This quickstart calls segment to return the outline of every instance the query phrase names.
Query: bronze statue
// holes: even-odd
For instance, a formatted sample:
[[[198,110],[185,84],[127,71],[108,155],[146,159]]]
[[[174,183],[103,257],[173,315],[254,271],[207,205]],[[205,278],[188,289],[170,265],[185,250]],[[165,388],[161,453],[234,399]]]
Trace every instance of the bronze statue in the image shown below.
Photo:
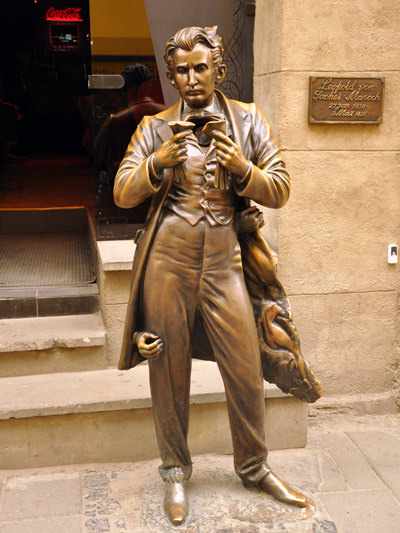
[[[316,401],[322,390],[302,356],[287,297],[276,276],[269,248],[261,236],[262,214],[249,200],[274,208],[282,207],[289,197],[290,181],[270,126],[256,106],[227,99],[215,86],[223,80],[226,72],[221,39],[214,28],[182,28],[167,42],[164,56],[168,67],[167,76],[182,96],[178,103],[165,111],[143,119],[132,138],[115,180],[114,195],[117,206],[129,208],[152,196],[152,202],[145,226],[138,238],[119,369],[128,369],[148,359],[155,425],[162,462],[160,472],[165,484],[164,510],[172,524],[179,525],[185,520],[188,510],[185,482],[191,477],[192,465],[187,443],[191,357],[216,360],[224,382],[232,436],[235,469],[245,486],[258,488],[283,502],[301,507],[307,506],[307,497],[289,487],[273,473],[267,463],[267,451],[264,441],[264,404],[263,377],[306,401]]]

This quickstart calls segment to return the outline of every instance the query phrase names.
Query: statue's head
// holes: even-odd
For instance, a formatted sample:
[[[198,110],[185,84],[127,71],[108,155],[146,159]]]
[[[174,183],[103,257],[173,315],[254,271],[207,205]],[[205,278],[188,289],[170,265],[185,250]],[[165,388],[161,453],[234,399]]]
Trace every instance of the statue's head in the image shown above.
[[[216,34],[217,27],[204,28],[198,27],[187,27],[180,30],[166,42],[164,58],[168,67],[167,75],[171,84],[178,89],[183,99],[193,107],[202,107],[210,102],[214,93],[215,85],[222,82],[226,74],[226,66],[223,62],[223,53],[222,38]]]

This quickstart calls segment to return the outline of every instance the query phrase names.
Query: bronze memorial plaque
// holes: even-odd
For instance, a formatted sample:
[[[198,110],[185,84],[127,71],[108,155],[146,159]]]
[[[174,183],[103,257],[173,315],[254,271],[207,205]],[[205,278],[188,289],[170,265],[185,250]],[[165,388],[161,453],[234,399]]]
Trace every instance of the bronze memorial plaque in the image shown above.
[[[309,100],[309,123],[320,124],[377,124],[382,122],[383,99],[384,93],[384,78],[357,78],[323,77],[310,77]]]

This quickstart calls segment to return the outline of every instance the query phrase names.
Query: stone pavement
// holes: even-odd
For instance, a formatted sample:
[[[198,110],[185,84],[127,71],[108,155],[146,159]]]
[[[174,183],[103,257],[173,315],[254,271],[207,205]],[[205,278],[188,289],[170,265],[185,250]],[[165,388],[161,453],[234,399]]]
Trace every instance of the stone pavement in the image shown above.
[[[270,464],[281,477],[309,494],[314,503],[308,508],[301,510],[273,501],[269,496],[244,489],[232,471],[232,457],[222,455],[202,455],[194,458],[194,474],[188,485],[190,512],[185,524],[176,528],[170,527],[162,512],[163,487],[157,472],[158,460],[133,463],[74,465],[23,470],[0,470],[0,533],[161,533],[173,531],[191,533],[395,533],[400,532],[400,415],[362,416],[332,415],[323,419],[310,418],[308,444],[306,448],[270,452]]]

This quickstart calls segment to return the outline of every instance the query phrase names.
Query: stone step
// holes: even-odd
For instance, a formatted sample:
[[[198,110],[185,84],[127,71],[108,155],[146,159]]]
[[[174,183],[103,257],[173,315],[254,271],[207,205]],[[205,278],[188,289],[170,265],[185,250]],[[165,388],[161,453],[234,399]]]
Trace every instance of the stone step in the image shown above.
[[[88,314],[97,312],[99,309],[99,290],[96,282],[86,284],[66,286],[59,285],[55,286],[4,288],[0,288],[0,319],[57,316],[63,316],[75,314]]]
[[[147,364],[142,364],[134,369],[123,372],[113,369],[0,378],[0,468],[24,468],[79,463],[137,461],[159,457],[152,416]],[[189,438],[192,453],[232,453],[231,440],[222,381],[216,365],[212,362],[194,361],[193,366],[191,390],[191,412]],[[304,447],[306,443],[307,427],[307,405],[291,396],[284,394],[274,386],[266,384],[266,438],[269,449]]]
[[[100,313],[92,313],[94,314],[47,317],[8,319],[0,320],[0,376],[12,376],[80,371],[103,368],[107,366],[105,346],[105,329]]]

